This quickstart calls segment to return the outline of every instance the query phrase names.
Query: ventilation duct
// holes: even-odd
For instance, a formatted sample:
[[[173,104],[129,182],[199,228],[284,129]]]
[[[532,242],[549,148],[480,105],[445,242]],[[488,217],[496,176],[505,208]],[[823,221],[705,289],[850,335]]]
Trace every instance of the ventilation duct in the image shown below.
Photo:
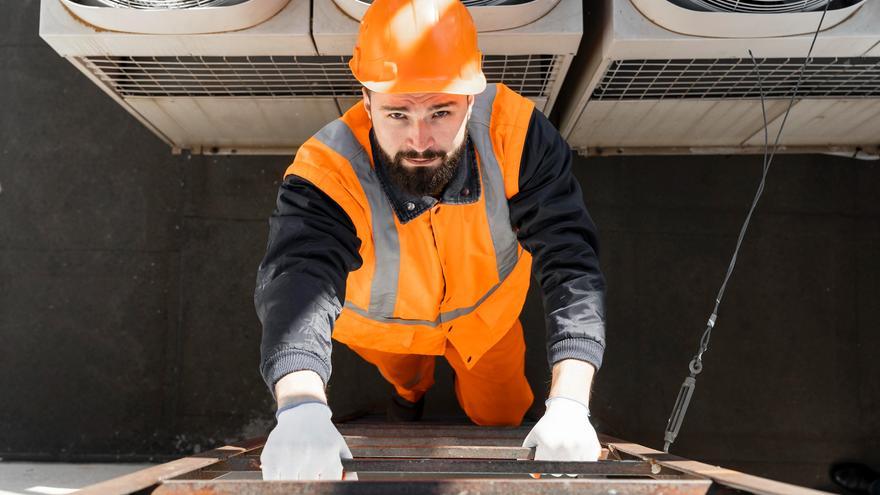
[[[759,79],[765,95],[770,135],[776,134],[798,79],[803,77],[780,144],[790,151],[852,151],[859,148],[877,149],[880,139],[880,1],[832,2],[816,44],[802,77],[800,72],[822,11],[769,13],[714,12],[690,10],[668,1],[650,0],[602,0],[584,30],[595,34],[583,47],[569,76],[566,98],[560,102],[560,132],[581,153],[760,153],[764,136]],[[746,18],[782,34],[759,37],[717,37],[685,35],[664,26],[643,7],[662,5],[704,16],[692,19],[686,27],[691,31],[723,29],[728,19]],[[811,16],[801,35],[783,35],[804,16]],[[842,19],[832,17],[832,13],[846,13]],[[816,7],[801,0],[802,6]]]
[[[86,23],[104,30],[144,34],[191,34],[214,33],[247,29],[265,21],[280,11],[290,0],[52,0],[61,2],[69,11]]]

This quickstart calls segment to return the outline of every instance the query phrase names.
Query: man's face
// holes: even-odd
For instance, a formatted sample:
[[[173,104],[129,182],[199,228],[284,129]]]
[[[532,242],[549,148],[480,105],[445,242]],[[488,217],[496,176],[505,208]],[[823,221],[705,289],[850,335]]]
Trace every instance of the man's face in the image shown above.
[[[371,119],[374,132],[389,169],[389,175],[396,185],[415,195],[439,195],[452,177],[463,152],[466,138],[466,126],[473,102],[473,96],[436,93],[391,95],[364,91],[364,103]]]

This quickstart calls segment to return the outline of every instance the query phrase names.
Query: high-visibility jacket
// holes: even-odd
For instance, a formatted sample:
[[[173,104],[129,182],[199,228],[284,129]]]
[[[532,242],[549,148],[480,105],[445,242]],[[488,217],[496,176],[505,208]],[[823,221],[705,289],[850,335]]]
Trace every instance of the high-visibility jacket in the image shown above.
[[[598,232],[585,207],[579,183],[573,172],[571,148],[537,108],[525,125],[528,103],[502,86],[492,86],[477,102],[466,153],[440,198],[416,197],[397,189],[387,176],[387,164],[369,162],[379,149],[372,133],[369,147],[366,132],[369,125],[360,105],[326,128],[301,149],[278,191],[276,207],[270,218],[267,250],[257,272],[254,301],[262,327],[260,372],[271,392],[280,378],[298,370],[314,370],[326,384],[331,377],[331,336],[347,342],[358,339],[405,352],[435,352],[450,341],[473,362],[519,312],[525,290],[528,255],[533,258],[532,274],[540,286],[543,299],[548,364],[567,359],[582,360],[600,368],[605,347],[605,282],[598,261]],[[528,254],[512,241],[504,222],[514,226],[516,240]]]
[[[339,119],[329,124],[301,147],[285,175],[293,174],[308,180],[336,202],[349,216],[361,241],[359,253],[364,263],[348,275],[344,308],[335,323],[332,337],[339,342],[386,352],[443,355],[448,339],[456,348],[470,368],[512,327],[520,312],[529,286],[531,256],[520,246],[512,229],[507,201],[518,192],[519,169],[526,134],[534,106],[531,101],[498,84],[477,95],[467,129],[476,151],[482,193],[476,203],[435,205],[429,212],[404,223],[395,215],[383,191],[373,163],[369,136],[371,124],[362,102],[354,106]]]

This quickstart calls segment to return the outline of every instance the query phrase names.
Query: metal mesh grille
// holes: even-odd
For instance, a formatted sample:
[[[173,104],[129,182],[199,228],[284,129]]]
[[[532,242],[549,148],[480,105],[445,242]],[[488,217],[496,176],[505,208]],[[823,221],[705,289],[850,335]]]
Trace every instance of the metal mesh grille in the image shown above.
[[[696,10],[716,12],[729,12],[762,13],[767,14],[815,11],[823,9],[831,0],[671,0],[677,5]],[[839,7],[843,4],[852,2],[830,2],[833,4],[828,8]]]
[[[241,3],[241,0],[141,0],[98,0],[98,3],[110,7],[136,9],[185,9],[201,7],[216,7],[230,5],[237,3]]]
[[[348,67],[349,56],[266,56],[232,57],[86,57],[82,60],[88,68],[123,97],[360,97],[360,85],[353,77]],[[547,97],[562,65],[562,55],[486,55],[483,70],[489,82],[503,82],[526,97]]]
[[[799,58],[758,59],[758,71],[750,59],[621,60],[612,62],[591,97],[597,100],[627,100],[680,98],[731,99],[760,99],[758,80],[760,75],[765,96],[772,99],[788,98],[796,85],[804,58]],[[798,94],[809,98],[855,98],[880,96],[880,57],[857,58],[814,58],[807,64]]]

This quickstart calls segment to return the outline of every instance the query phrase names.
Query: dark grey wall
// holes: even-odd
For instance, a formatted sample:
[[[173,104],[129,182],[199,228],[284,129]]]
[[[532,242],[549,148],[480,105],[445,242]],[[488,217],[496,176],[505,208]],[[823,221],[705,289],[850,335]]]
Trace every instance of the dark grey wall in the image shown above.
[[[266,222],[280,177],[290,157],[178,157],[37,37],[38,0],[2,0],[5,13],[0,18],[0,377],[0,457],[90,459],[174,456],[265,433],[272,427],[272,403],[257,371],[260,328],[252,307],[254,272],[266,243]],[[880,283],[880,168],[877,164],[823,156],[779,156],[740,256],[676,453],[805,485],[826,486],[828,462],[845,457],[880,463],[880,367],[877,360]],[[576,172],[602,236],[602,259],[609,283],[609,348],[594,391],[594,419],[601,431],[657,447],[671,407],[699,339],[759,177],[758,157],[630,157],[578,160]],[[382,410],[388,391],[376,372],[337,345],[330,394],[337,415]],[[533,289],[522,317],[528,333],[528,375],[539,397],[548,386],[540,299]],[[451,371],[445,365],[438,368],[438,384],[428,395],[428,413],[435,418],[462,417],[451,390]],[[537,401],[532,416],[542,413]]]

